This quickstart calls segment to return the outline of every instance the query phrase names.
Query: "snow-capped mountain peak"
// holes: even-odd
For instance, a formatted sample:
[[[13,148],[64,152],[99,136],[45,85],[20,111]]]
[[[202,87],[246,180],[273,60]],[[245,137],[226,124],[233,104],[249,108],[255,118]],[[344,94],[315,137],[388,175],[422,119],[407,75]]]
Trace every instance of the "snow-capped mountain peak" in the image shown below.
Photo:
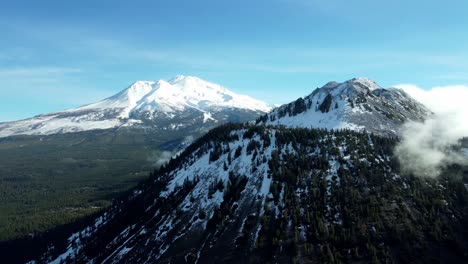
[[[193,80],[203,81],[203,80],[195,76],[178,75],[175,76],[175,77],[168,80],[169,83],[173,84],[184,81],[190,80],[194,81]]]
[[[352,96],[356,96],[360,94],[366,94],[373,91],[379,89],[383,88],[373,81],[369,79],[364,77],[354,78],[344,82],[340,83],[333,81],[328,83],[318,90],[326,93],[330,93],[334,96],[341,95]]]
[[[237,94],[219,85],[205,81],[197,77],[179,75],[167,82],[161,80],[157,82],[153,89],[150,91],[139,101],[134,110],[138,112],[144,111],[168,113],[189,108],[191,108],[203,111],[208,111],[213,108],[229,108],[246,109],[252,111],[268,112],[271,108],[264,103],[247,96]]]
[[[168,81],[163,80],[153,81],[137,81],[127,88],[113,96],[96,103],[70,110],[74,112],[83,110],[96,109],[109,109],[122,108],[119,118],[131,118],[131,112],[137,112],[148,111],[153,113],[162,112],[166,113],[186,109],[187,107],[196,109],[206,111],[213,107],[220,108],[230,108],[247,109],[253,111],[267,112],[272,109],[265,103],[243,95],[239,95],[217,84],[209,82],[193,76],[178,75]]]
[[[347,83],[353,85],[361,85],[366,87],[372,90],[383,88],[380,86],[375,82],[366,77],[357,77],[359,78],[354,78],[346,82]]]
[[[212,93],[232,93],[232,92],[218,84],[212,83],[201,79],[197,77],[191,76],[178,75],[174,78],[169,80],[168,83],[175,86],[179,88],[183,91],[187,93],[197,93],[201,94]]]
[[[409,120],[422,120],[431,113],[427,108],[412,98],[401,90],[394,88],[383,88],[375,82],[367,78],[352,78],[342,83],[331,82],[313,91],[310,95],[275,109],[270,113],[259,119],[258,122],[274,125],[279,124],[294,127],[312,127],[332,129],[350,128],[356,130],[365,130],[384,135],[397,136],[401,124]]]
[[[271,110],[267,104],[247,96],[237,94],[219,85],[201,79],[197,77],[179,75],[167,81],[163,80],[155,81],[137,81],[125,89],[116,94],[101,101],[61,112],[43,115],[25,120],[0,124],[0,137],[21,134],[50,134],[98,129],[106,129],[124,126],[130,126],[150,123],[153,127],[163,124],[176,127],[193,126],[199,119],[201,123],[210,122],[214,123],[229,121],[247,121]]]

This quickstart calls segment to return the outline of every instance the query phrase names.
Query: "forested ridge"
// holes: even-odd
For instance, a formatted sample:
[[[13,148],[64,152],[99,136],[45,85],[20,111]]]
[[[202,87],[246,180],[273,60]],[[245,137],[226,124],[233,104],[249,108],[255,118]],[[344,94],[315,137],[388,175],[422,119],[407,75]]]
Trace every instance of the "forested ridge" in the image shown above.
[[[164,263],[223,263],[276,263],[466,263],[468,259],[468,217],[467,168],[455,165],[446,168],[438,179],[421,178],[401,173],[397,159],[392,154],[397,140],[348,130],[297,129],[229,124],[213,129],[160,169],[151,173],[149,179],[141,183],[125,197],[119,200],[92,225],[73,237],[68,244],[57,245],[42,257],[42,261],[51,260],[68,247],[74,253],[64,256],[63,262],[107,261],[141,263],[146,261]],[[198,166],[203,161],[208,165]]]

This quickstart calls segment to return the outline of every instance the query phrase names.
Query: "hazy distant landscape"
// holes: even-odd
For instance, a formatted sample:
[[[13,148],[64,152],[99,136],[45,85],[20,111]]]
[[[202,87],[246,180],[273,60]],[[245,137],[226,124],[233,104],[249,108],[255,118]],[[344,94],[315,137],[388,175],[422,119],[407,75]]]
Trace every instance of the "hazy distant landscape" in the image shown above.
[[[148,158],[153,157],[157,159],[160,154],[159,145],[165,141],[158,140],[150,135],[110,131],[105,132],[65,134],[58,136],[19,136],[0,140],[0,156],[2,163],[0,167],[1,197],[0,240],[16,238],[23,236],[34,235],[38,232],[43,232],[55,226],[68,223],[79,217],[85,216],[109,206],[112,198],[135,185],[139,180],[146,178],[148,174],[154,167],[155,162]]]

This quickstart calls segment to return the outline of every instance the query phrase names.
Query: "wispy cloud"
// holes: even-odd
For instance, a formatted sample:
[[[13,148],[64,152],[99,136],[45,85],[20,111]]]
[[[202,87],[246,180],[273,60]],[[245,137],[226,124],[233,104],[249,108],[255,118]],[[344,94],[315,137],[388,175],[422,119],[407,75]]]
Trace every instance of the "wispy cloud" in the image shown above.
[[[63,25],[36,25],[32,27],[24,23],[19,23],[14,29],[31,39],[42,43],[55,49],[60,53],[74,55],[79,62],[98,65],[96,67],[122,63],[129,65],[137,63],[156,63],[203,70],[235,71],[240,72],[245,71],[292,74],[351,73],[357,71],[368,71],[390,67],[407,67],[411,64],[415,67],[458,67],[462,69],[467,69],[468,53],[446,51],[438,54],[421,51],[407,51],[399,49],[382,49],[372,50],[347,47],[343,45],[339,47],[301,46],[277,47],[272,44],[255,47],[238,45],[228,46],[211,45],[195,46],[190,43],[185,44],[181,43],[175,48],[164,46],[159,46],[157,42],[140,42],[129,36],[118,35],[91,30],[79,26]],[[338,1],[323,3],[323,1],[282,0],[300,5],[305,4],[327,9],[337,8]]]
[[[59,75],[63,75],[73,73],[78,73],[82,71],[82,70],[78,68],[56,67],[50,67],[44,66],[46,67],[22,67],[4,68],[0,68],[0,78],[17,78],[42,77],[46,78],[47,77],[51,77]]]
[[[308,73],[312,74],[329,73],[339,74],[340,73],[353,72],[357,70],[366,71],[391,67],[407,67],[411,65],[415,67],[450,67],[467,68],[468,54],[462,53],[430,54],[423,52],[368,50],[345,48],[328,48],[314,47],[310,48],[298,47],[277,48],[273,47],[251,48],[234,47],[228,48],[224,51],[215,48],[202,50],[183,48],[176,50],[164,48],[144,48],[128,45],[124,42],[115,42],[111,45],[106,47],[102,46],[98,47],[101,55],[126,57],[130,59],[179,65],[195,68],[216,68],[221,70],[246,71],[277,73]]]

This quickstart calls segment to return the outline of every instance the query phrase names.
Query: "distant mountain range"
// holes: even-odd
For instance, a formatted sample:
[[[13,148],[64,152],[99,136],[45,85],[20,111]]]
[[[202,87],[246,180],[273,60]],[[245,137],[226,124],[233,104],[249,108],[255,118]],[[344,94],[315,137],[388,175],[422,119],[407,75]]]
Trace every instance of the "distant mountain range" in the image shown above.
[[[359,131],[365,129],[374,133],[397,136],[399,127],[407,120],[420,121],[432,112],[400,89],[394,88],[383,88],[368,78],[355,78],[342,83],[330,82],[305,97],[273,109],[265,103],[244,95],[239,95],[217,84],[208,82],[196,77],[179,75],[168,81],[160,80],[155,82],[147,81],[138,81],[117,94],[99,102],[60,112],[40,115],[32,118],[12,122],[0,123],[0,137],[19,135],[44,135],[104,129],[126,128],[149,128],[159,130],[184,130],[194,131],[215,126],[227,122],[243,122],[251,120],[260,115],[265,115],[257,121],[267,125],[284,125],[290,127],[302,127],[336,129],[347,128]]]
[[[166,130],[175,130],[188,129],[195,130],[205,127],[209,127],[229,121],[236,122],[242,122],[254,119],[260,114],[268,112],[272,109],[265,103],[244,95],[239,95],[217,84],[208,82],[196,77],[179,75],[168,81],[160,80],[155,82],[147,81],[138,81],[117,94],[99,102],[60,112],[40,115],[32,118],[13,122],[0,123],[0,137],[4,137],[16,135],[43,135],[86,131],[100,129],[110,129],[122,127],[148,128]]]

